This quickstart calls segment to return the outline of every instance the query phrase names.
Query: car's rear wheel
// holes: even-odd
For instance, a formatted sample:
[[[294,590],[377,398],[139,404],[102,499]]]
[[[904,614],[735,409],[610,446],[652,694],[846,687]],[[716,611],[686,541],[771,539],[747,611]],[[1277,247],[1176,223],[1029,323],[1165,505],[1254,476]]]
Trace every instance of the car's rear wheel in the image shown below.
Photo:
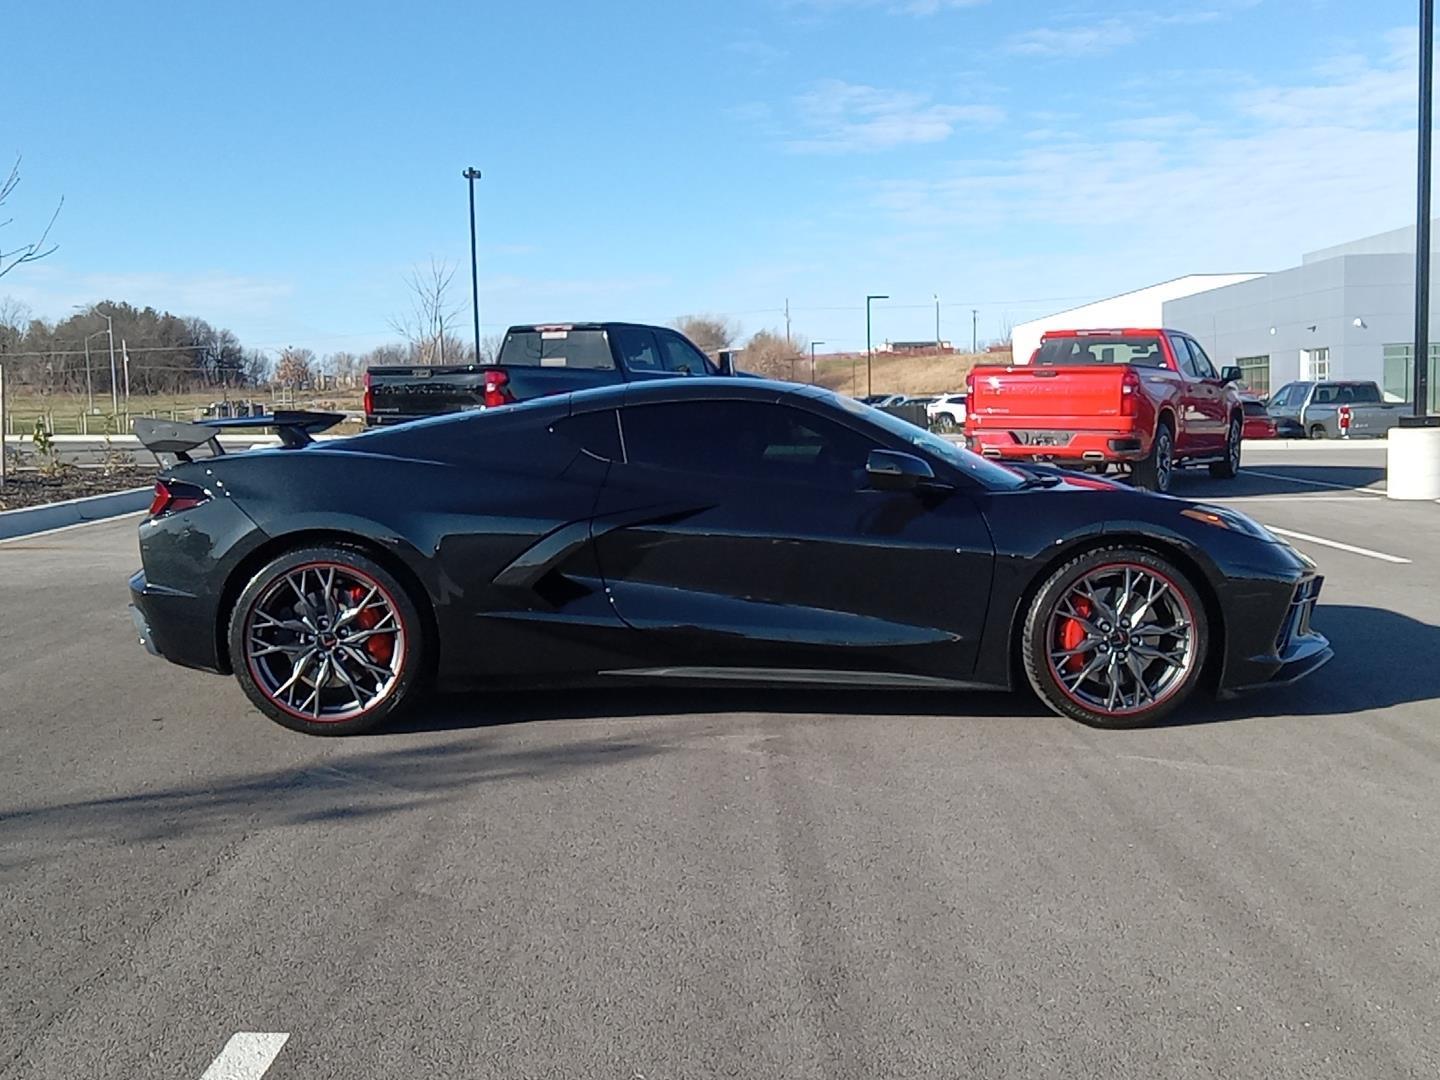
[[[1169,493],[1174,468],[1174,437],[1168,420],[1162,420],[1157,428],[1150,453],[1146,458],[1135,463],[1132,470],[1134,481],[1137,486],[1161,493]]]
[[[954,430],[956,426],[956,422],[954,417],[947,413],[940,413],[935,415],[931,423],[933,428],[938,431],[944,433],[948,433]]]
[[[1315,424],[1310,427],[1308,437],[1313,440],[1325,440],[1328,436],[1327,430],[1323,424]]]
[[[1184,573],[1163,558],[1142,550],[1119,547],[1088,552],[1054,571],[1037,593],[1023,625],[1022,655],[1027,677],[1040,698],[1057,713],[1099,728],[1125,728],[1151,725],[1186,702],[1201,678],[1208,647],[1208,624],[1202,599]]]
[[[229,624],[229,650],[239,684],[253,703],[270,718],[289,728],[310,734],[349,735],[374,728],[407,706],[416,695],[423,666],[424,635],[419,611],[403,585],[385,568],[355,548],[326,545],[293,550],[273,560],[256,573],[237,599]]]
[[[1228,428],[1224,461],[1210,464],[1209,470],[1211,477],[1219,479],[1234,479],[1240,472],[1243,432],[1243,425],[1240,417],[1233,417]]]

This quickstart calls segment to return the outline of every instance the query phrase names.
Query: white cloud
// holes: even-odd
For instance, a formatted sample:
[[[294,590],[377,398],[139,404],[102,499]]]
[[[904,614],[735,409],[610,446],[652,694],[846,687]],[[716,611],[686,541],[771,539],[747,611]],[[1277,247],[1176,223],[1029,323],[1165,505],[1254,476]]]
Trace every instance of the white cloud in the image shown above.
[[[74,306],[110,299],[154,306],[184,316],[199,316],[216,325],[223,326],[273,314],[296,291],[290,281],[217,272],[186,274],[166,272],[90,273],[71,274],[61,262],[30,265],[21,280],[5,279],[6,292],[48,317],[64,318]]]
[[[901,224],[930,229],[1004,230],[1016,226],[1053,230],[1056,251],[1080,246],[1096,252],[1097,272],[1132,262],[1134,276],[1143,278],[1159,260],[1178,268],[1221,269],[1282,265],[1326,240],[1341,240],[1401,224],[1408,218],[1413,189],[1413,45],[1410,37],[1396,40],[1376,59],[1351,56],[1319,66],[1304,86],[1254,86],[1233,93],[1219,113],[1199,121],[1186,114],[1142,116],[1114,122],[1109,130],[1123,132],[1118,140],[1066,138],[1027,144],[1013,158],[957,163],[945,178],[899,179],[877,186],[872,198]]]
[[[1210,7],[1186,9],[1167,13],[1135,11],[1093,21],[1068,21],[1023,32],[1012,37],[1004,47],[1014,55],[1042,58],[1071,58],[1103,55],[1137,43],[1162,28],[1173,26],[1191,26],[1219,21],[1239,10],[1255,6],[1260,0],[1224,0]]]
[[[787,6],[822,12],[852,9],[880,9],[889,13],[923,17],[932,16],[946,10],[972,8],[987,4],[990,0],[792,0]]]
[[[837,80],[825,80],[794,100],[796,114],[804,133],[787,142],[787,148],[796,153],[839,153],[883,150],[903,145],[943,142],[960,126],[984,127],[996,124],[1004,119],[1003,111],[991,105],[958,105],[932,102],[928,94],[879,88]]]

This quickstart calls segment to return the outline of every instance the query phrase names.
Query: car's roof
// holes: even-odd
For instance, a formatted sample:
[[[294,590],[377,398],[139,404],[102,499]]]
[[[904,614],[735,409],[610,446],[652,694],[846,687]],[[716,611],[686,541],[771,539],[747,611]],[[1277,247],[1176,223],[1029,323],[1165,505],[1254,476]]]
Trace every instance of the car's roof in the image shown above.
[[[572,413],[584,412],[636,404],[696,400],[743,400],[775,402],[788,395],[811,397],[828,397],[832,392],[823,388],[754,378],[678,376],[674,378],[637,381],[571,392],[570,399]]]
[[[648,329],[667,329],[657,325],[623,321],[610,321],[561,321],[538,324],[517,324],[509,327],[506,333],[530,333],[548,330],[604,330],[612,328],[633,327]]]

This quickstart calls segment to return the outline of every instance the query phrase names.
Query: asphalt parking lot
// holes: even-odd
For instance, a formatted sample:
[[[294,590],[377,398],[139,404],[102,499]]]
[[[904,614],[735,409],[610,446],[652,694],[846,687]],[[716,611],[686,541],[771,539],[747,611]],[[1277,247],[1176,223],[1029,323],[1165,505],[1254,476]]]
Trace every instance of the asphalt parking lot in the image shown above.
[[[440,700],[393,732],[339,742],[293,735],[258,716],[231,680],[180,670],[143,654],[126,617],[125,578],[136,565],[135,518],[0,544],[0,721],[6,770],[0,793],[0,1077],[254,1077],[302,1080],[383,1077],[1359,1077],[1435,1076],[1440,1058],[1440,506],[1384,499],[1384,445],[1247,450],[1246,473],[1230,484],[1182,474],[1175,493],[1233,504],[1288,535],[1328,576],[1315,624],[1333,639],[1337,659],[1299,687],[1196,708],[1159,730],[1099,733],[1047,714],[1027,696],[625,691]],[[249,1071],[221,1050],[240,1032],[258,1034]]]

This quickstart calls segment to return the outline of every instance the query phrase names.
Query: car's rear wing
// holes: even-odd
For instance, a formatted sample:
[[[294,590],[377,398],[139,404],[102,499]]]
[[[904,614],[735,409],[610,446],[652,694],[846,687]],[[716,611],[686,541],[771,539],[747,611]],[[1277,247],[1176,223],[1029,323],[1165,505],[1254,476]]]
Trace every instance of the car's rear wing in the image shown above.
[[[346,416],[340,413],[299,410],[282,410],[270,414],[245,417],[210,419],[193,422],[181,422],[142,417],[135,418],[131,427],[141,444],[157,455],[164,453],[173,454],[180,461],[191,461],[190,452],[208,444],[212,455],[219,455],[225,451],[217,438],[223,430],[256,430],[273,429],[279,436],[282,446],[289,449],[297,449],[312,442],[314,434],[328,429],[344,421]]]

